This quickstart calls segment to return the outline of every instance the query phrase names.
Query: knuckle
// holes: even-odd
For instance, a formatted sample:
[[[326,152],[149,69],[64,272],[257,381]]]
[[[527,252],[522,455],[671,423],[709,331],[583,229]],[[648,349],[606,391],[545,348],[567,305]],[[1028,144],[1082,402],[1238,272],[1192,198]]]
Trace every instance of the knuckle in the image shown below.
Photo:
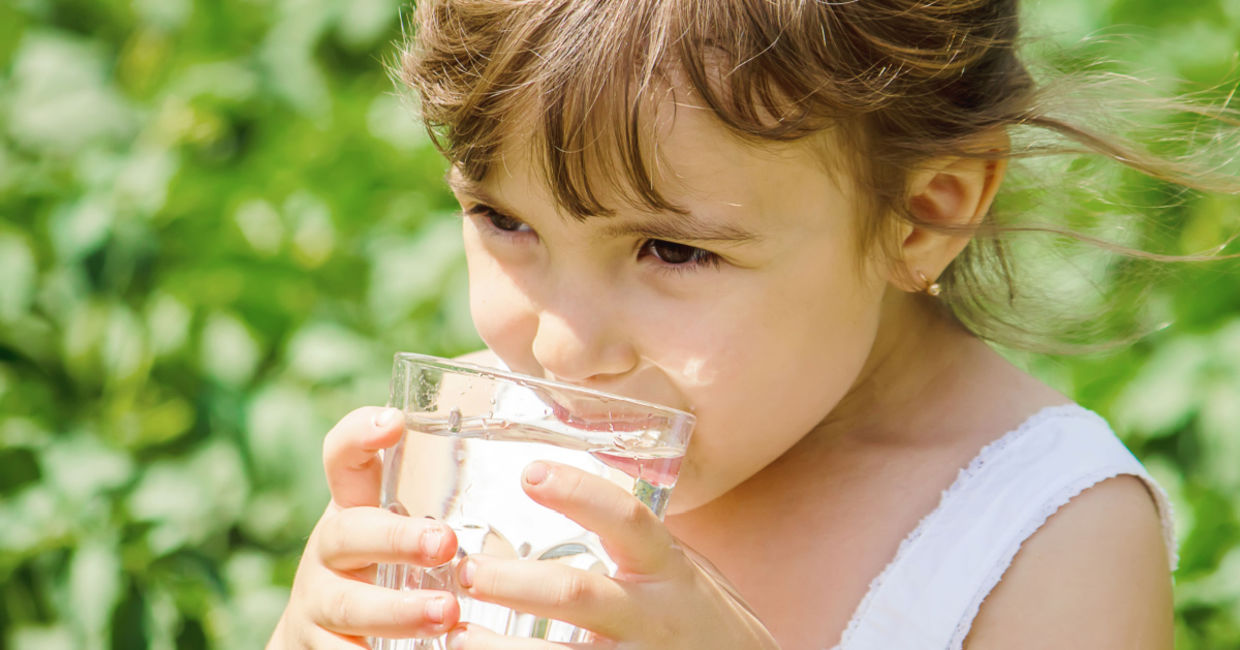
[[[499,572],[494,569],[489,562],[477,562],[473,564],[474,573],[473,577],[474,583],[474,589],[480,593],[484,594],[495,595],[499,593],[500,586]]]
[[[286,647],[296,648],[302,650],[309,650],[322,646],[317,645],[312,637],[312,634],[306,633],[299,633],[290,646]]]
[[[307,538],[305,549],[301,557],[301,565],[305,565],[308,558],[323,558],[332,543],[330,529],[334,518],[328,514],[324,514],[315,525]]]
[[[571,501],[575,501],[583,496],[585,492],[585,485],[582,474],[573,472],[568,475],[567,479],[563,481],[560,492],[562,497],[566,500]]]
[[[311,537],[311,544],[313,544],[318,557],[321,562],[326,565],[330,565],[334,560],[340,556],[342,551],[341,544],[342,537],[332,533],[325,529],[320,531],[319,535]]]
[[[370,406],[363,406],[350,411],[337,422],[327,434],[324,444],[325,454],[327,450],[343,446],[345,442],[341,439],[347,437],[350,433],[367,427],[376,413],[380,410],[380,407]]]
[[[421,604],[414,599],[406,597],[389,599],[386,603],[384,609],[387,610],[384,618],[410,633],[417,633],[427,625],[421,613]]]
[[[345,627],[351,627],[354,622],[355,612],[350,595],[346,590],[335,590],[324,597],[321,615],[322,621],[330,626]]]
[[[592,593],[587,575],[575,572],[568,575],[566,579],[560,583],[554,594],[553,604],[558,608],[579,606],[588,601]]]
[[[419,534],[403,522],[387,520],[384,525],[384,537],[387,548],[394,554],[401,557],[409,557],[419,553]]]
[[[376,406],[363,406],[354,409],[344,416],[341,421],[342,425],[346,423],[356,425],[367,423],[382,409]]]
[[[311,535],[310,543],[315,545],[320,558],[326,561],[338,557],[344,552],[346,540],[351,539],[347,532],[348,509],[337,513],[324,515],[319,524],[316,531]]]
[[[619,521],[624,527],[635,529],[644,529],[649,520],[651,513],[647,506],[634,498],[625,499],[623,505],[620,506],[618,514]]]
[[[327,439],[330,441],[340,437],[358,424],[365,421],[368,412],[371,407],[359,407],[341,417],[328,433]]]

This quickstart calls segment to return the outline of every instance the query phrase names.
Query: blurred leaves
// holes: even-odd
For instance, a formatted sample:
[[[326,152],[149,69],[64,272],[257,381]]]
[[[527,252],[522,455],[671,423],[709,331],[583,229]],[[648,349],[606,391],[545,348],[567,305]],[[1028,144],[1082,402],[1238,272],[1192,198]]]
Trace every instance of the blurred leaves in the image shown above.
[[[384,70],[399,34],[400,0],[13,0],[0,6],[0,649],[261,647],[283,606],[302,544],[327,500],[320,459],[322,435],[351,408],[385,401],[390,355],[399,349],[454,355],[480,346],[472,330],[455,205],[441,180],[445,167]],[[1172,495],[1180,514],[1182,553],[1177,599],[1180,648],[1240,647],[1240,300],[1234,265],[1202,265],[1180,273],[1148,301],[1177,325],[1115,353],[1075,359],[1026,358],[1032,369],[1107,415]],[[1231,73],[1240,36],[1238,0],[1193,2],[1037,0],[1029,3],[1030,23],[1064,44],[1098,32],[1135,33],[1161,45],[1105,51],[1103,42],[1065,49],[1070,62],[1108,53],[1170,77],[1209,84]],[[1232,198],[1192,196],[1166,213],[1176,224],[1168,248],[1190,252],[1210,248],[1240,227],[1240,211]],[[1115,270],[1085,261],[1074,271],[1081,290]],[[1146,183],[1141,191],[1160,198],[1167,189]]]
[[[282,609],[300,549],[327,499],[320,461],[322,435],[350,408],[384,402],[391,354],[405,348],[453,355],[478,347],[464,302],[453,296],[463,281],[454,202],[440,181],[444,168],[383,69],[399,33],[397,0],[245,0],[213,4],[187,0],[22,1],[0,5],[0,585],[0,648],[260,647]]]

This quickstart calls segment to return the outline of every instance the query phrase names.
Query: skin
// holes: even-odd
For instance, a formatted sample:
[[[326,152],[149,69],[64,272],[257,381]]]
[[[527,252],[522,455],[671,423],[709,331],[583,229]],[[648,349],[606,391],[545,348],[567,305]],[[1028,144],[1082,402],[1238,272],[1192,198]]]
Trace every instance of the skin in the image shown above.
[[[702,110],[683,105],[654,127],[663,153],[663,190],[704,226],[694,235],[653,227],[657,216],[626,208],[611,217],[574,221],[558,209],[524,153],[530,148],[514,137],[498,169],[479,185],[452,178],[462,206],[474,321],[489,349],[515,370],[693,410],[699,419],[665,525],[618,487],[563,466],[540,462],[527,469],[523,487],[532,498],[597,532],[620,569],[614,579],[561,567],[475,556],[459,569],[470,596],[579,624],[601,635],[591,648],[821,648],[834,643],[873,576],[977,450],[1040,408],[1068,400],[1009,365],[919,294],[918,272],[936,278],[968,240],[906,226],[892,235],[902,257],[897,263],[856,247],[857,197],[849,181],[835,177],[807,144],[755,147],[735,141]],[[1169,582],[1154,505],[1136,480],[1114,479],[1084,492],[1030,538],[976,620],[968,647],[1161,648],[1170,646]],[[449,559],[456,545],[449,529],[379,511],[376,451],[395,442],[399,428],[377,420],[378,410],[358,410],[341,421],[325,441],[325,466],[334,499],[307,544],[287,608],[269,647],[364,647],[364,635],[423,636],[451,631],[452,648],[557,648],[561,645],[501,637],[476,626],[456,625],[459,609],[450,594],[386,591],[366,584],[373,563],[393,559],[430,566]],[[923,219],[942,224],[972,224],[984,216],[1004,174],[1002,161],[937,160],[909,178],[913,207]],[[712,237],[744,229],[753,237],[731,242]],[[1003,148],[1004,136],[993,133],[978,146]]]

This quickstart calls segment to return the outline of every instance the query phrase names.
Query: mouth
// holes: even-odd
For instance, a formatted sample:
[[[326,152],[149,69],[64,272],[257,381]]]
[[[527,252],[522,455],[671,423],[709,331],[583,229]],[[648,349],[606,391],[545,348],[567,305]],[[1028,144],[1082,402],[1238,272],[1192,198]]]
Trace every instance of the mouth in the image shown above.
[[[579,431],[624,434],[634,433],[643,438],[648,437],[653,432],[674,432],[681,429],[691,429],[696,419],[692,411],[666,403],[640,398],[629,392],[616,392],[586,385],[568,384],[553,378],[540,378],[549,383],[522,382],[526,390],[530,390],[542,405],[545,414],[566,426]]]
[[[550,406],[554,417],[564,424],[576,429],[588,431],[629,432],[645,431],[666,425],[666,418],[658,415],[627,412],[623,409],[589,412],[582,412],[567,407],[555,400],[550,400]]]

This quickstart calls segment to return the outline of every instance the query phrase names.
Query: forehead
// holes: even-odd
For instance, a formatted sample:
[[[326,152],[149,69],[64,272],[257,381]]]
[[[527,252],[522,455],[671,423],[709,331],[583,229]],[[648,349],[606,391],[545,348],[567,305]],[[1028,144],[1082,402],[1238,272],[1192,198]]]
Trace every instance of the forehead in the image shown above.
[[[455,169],[450,178],[455,190],[497,203],[512,202],[550,206],[563,217],[582,219],[626,213],[642,215],[695,214],[738,215],[750,220],[765,218],[776,221],[807,216],[805,201],[815,199],[839,204],[849,192],[837,172],[842,159],[835,137],[829,130],[794,142],[757,141],[743,138],[721,123],[709,107],[675,92],[659,93],[660,100],[643,113],[638,132],[642,161],[649,173],[650,188],[670,204],[664,208],[650,203],[626,172],[626,151],[620,148],[560,153],[579,156],[585,176],[571,179],[594,189],[606,212],[578,212],[561,200],[556,184],[563,181],[547,166],[534,119],[527,114],[511,121],[498,154],[482,178],[472,179]]]

